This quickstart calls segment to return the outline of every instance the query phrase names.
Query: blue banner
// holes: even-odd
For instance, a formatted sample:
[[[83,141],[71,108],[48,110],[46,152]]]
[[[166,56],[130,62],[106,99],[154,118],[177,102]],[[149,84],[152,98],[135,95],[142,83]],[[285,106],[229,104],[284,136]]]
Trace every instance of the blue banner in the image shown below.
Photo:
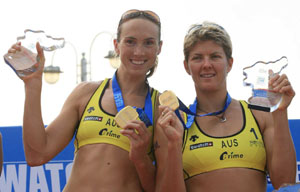
[[[20,125],[15,127],[0,127],[0,131],[2,135],[3,143],[3,166],[2,173],[0,179],[0,191],[3,192],[58,192],[62,191],[71,172],[74,154],[74,150],[73,141],[60,153],[52,160],[45,164],[41,166],[31,167],[26,164],[22,140],[22,128]]]

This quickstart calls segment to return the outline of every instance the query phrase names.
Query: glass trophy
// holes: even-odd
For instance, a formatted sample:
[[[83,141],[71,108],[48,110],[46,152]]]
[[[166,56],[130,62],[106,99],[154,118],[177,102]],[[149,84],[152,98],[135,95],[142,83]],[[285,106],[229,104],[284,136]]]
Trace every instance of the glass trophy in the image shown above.
[[[244,68],[243,71],[244,78],[243,83],[244,81],[244,86],[248,86],[252,88],[252,95],[248,100],[249,108],[263,111],[272,112],[276,110],[279,106],[281,102],[282,96],[280,93],[276,93],[271,89],[273,89],[268,83],[270,78],[277,74],[280,74],[283,69],[287,67],[288,63],[288,58],[284,56],[279,59],[275,61],[265,62],[259,61],[250,66]]]
[[[50,36],[45,34],[45,32],[40,30],[36,31],[35,31],[28,29],[24,31],[24,36],[17,37],[17,41],[21,42],[21,51],[17,51],[16,53],[8,53],[4,55],[4,59],[7,64],[11,67],[20,78],[22,78],[31,74],[37,70],[38,66],[38,60],[36,48],[36,44],[38,41],[44,51],[53,51],[59,48],[63,48],[65,44],[65,42],[64,38],[54,38]]]

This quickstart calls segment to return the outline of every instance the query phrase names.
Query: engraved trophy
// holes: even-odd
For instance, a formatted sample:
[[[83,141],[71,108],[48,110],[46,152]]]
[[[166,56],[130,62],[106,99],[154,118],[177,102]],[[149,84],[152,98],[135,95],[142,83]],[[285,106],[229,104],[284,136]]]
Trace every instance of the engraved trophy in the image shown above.
[[[283,69],[287,67],[288,63],[287,57],[284,56],[279,59],[275,61],[265,62],[259,61],[250,66],[244,68],[243,70],[244,80],[243,78],[244,86],[248,86],[252,88],[252,96],[248,100],[249,104],[249,108],[263,111],[272,112],[276,110],[279,106],[281,102],[282,96],[280,93],[276,93],[272,91],[272,87],[268,83],[270,78],[277,74],[280,74]]]
[[[38,60],[36,48],[36,43],[38,42],[44,51],[53,51],[59,48],[63,48],[65,44],[64,38],[54,38],[50,36],[45,34],[45,32],[40,30],[36,31],[31,30],[27,28],[24,32],[24,36],[17,37],[17,41],[21,43],[21,51],[17,51],[16,53],[8,53],[4,55],[4,59],[6,63],[10,66],[21,79],[24,77],[29,75],[36,71],[38,67]]]

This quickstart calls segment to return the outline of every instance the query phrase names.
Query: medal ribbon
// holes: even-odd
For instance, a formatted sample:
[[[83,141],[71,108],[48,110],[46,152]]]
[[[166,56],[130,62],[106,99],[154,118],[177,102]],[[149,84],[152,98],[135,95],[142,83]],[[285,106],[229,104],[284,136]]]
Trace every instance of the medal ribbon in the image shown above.
[[[139,115],[140,120],[142,120],[145,124],[147,127],[152,125],[152,104],[150,92],[150,87],[148,86],[148,91],[147,95],[145,99],[145,105],[144,110],[140,108],[134,107],[132,108],[136,109],[136,110]],[[112,86],[114,98],[117,109],[118,112],[124,108],[125,107],[121,89],[117,80],[116,75],[117,72],[116,71],[112,79]],[[148,84],[148,82],[146,83]]]
[[[194,121],[195,116],[196,117],[211,116],[215,116],[220,114],[226,111],[226,110],[230,104],[232,100],[230,95],[227,92],[226,100],[225,104],[222,110],[205,114],[200,115],[196,114],[197,104],[197,97],[195,100],[193,104],[192,103],[188,109],[178,98],[179,104],[179,109],[183,111],[187,114],[187,122],[185,125],[184,123],[180,116],[180,115],[177,114],[175,110],[175,112],[183,124],[184,124],[185,128],[190,128]]]

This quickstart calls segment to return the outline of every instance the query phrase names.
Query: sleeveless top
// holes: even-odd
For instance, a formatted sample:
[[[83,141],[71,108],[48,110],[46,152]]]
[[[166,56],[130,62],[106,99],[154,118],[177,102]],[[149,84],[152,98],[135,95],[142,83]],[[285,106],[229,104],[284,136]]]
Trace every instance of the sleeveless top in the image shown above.
[[[104,143],[113,145],[121,148],[129,152],[130,150],[130,140],[125,136],[120,133],[121,128],[117,124],[114,119],[115,115],[107,113],[101,106],[101,100],[104,94],[106,88],[108,87],[110,79],[105,79],[96,90],[90,99],[85,109],[81,119],[78,127],[76,130],[74,144],[76,153],[79,149],[79,148],[85,145],[99,143]],[[158,91],[152,88],[151,94],[152,108],[155,109],[158,93]],[[153,137],[150,143],[148,147],[148,154],[153,153],[152,145],[153,141]],[[153,126],[149,126],[148,128],[152,135],[153,136]],[[154,110],[152,112],[154,118]]]
[[[210,136],[204,133],[195,120],[193,124],[190,128],[185,130],[183,148],[183,158],[184,178],[186,179],[199,174],[219,169],[237,167],[254,169],[265,172],[266,163],[266,152],[262,135],[259,126],[250,109],[248,109],[248,104],[244,101],[240,101],[243,113],[243,125],[241,129],[238,133],[224,137],[218,137]]]

